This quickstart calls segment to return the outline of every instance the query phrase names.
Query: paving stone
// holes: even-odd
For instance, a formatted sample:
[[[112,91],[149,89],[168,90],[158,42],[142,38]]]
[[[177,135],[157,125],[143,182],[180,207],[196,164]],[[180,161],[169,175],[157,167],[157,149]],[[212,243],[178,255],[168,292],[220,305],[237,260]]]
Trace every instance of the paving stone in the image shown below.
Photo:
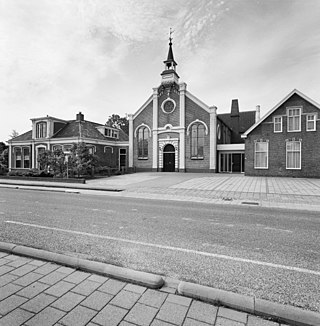
[[[125,290],[136,293],[141,294],[143,294],[145,292],[147,288],[145,287],[133,284],[128,284],[124,287],[124,291]]]
[[[11,271],[11,274],[19,276],[22,276],[32,271],[37,268],[36,266],[28,264],[27,264],[25,265],[24,265],[20,267],[15,269],[16,270]]]
[[[143,304],[137,303],[129,312],[127,316],[125,317],[125,321],[127,321],[140,326],[149,326],[152,321],[159,310],[153,307],[147,306]]]
[[[36,313],[40,312],[42,310],[56,300],[56,298],[52,296],[48,295],[44,293],[41,293],[32,299],[22,305],[21,308],[22,308],[31,312]]]
[[[120,326],[135,326],[135,325],[126,321],[122,321],[119,325]]]
[[[188,315],[187,317],[211,324],[213,324],[216,318],[218,308],[212,305],[205,303],[204,303],[197,301],[193,301],[189,310]]]
[[[39,267],[35,270],[34,271],[34,272],[45,275],[50,273],[59,268],[59,266],[55,264],[50,263],[46,263],[46,264]]]
[[[32,272],[29,273],[13,281],[15,282],[12,283],[17,284],[23,286],[27,286],[43,277],[43,275]]]
[[[7,259],[11,261],[19,259],[21,256],[15,255],[9,254],[11,255],[7,255],[6,258]]]
[[[97,312],[91,309],[85,307],[79,306],[78,306],[70,312],[60,321],[63,325],[70,326],[82,326],[87,325],[87,324],[97,313]]]
[[[30,260],[25,258],[19,258],[19,259],[12,261],[11,261],[6,265],[17,268],[28,263],[29,261],[30,263]]]
[[[37,266],[42,266],[46,264],[47,262],[39,260],[31,260],[29,263],[29,264]]]
[[[148,289],[142,296],[139,300],[139,302],[144,304],[158,308],[160,308],[163,303],[166,299],[168,295],[169,294],[165,293],[159,291]]]
[[[94,274],[90,276],[87,280],[88,280],[102,284],[102,283],[106,282],[109,278],[107,277]]]
[[[2,258],[8,256],[8,254],[3,252],[0,252],[0,258]]]
[[[222,307],[219,307],[218,314],[219,317],[222,317],[240,322],[245,323],[247,322],[248,314],[234,310]]]
[[[64,294],[72,289],[75,285],[72,283],[67,282],[63,281],[60,281],[46,290],[45,293],[58,297],[62,296]]]
[[[1,287],[0,296],[0,301],[19,291],[23,288],[22,287],[14,284],[8,283],[10,284],[4,285],[6,286]]]
[[[138,300],[139,299],[141,295],[136,293],[123,290],[117,294],[112,300],[110,303],[110,304],[121,307],[127,309],[131,309]]]
[[[23,296],[23,297],[32,298],[34,297],[48,288],[49,286],[45,284],[39,282],[35,282],[19,291],[17,294]]]
[[[245,326],[245,323],[243,323],[228,319],[222,317],[218,317],[216,321],[216,322],[215,326]]]
[[[76,271],[74,272],[65,278],[65,281],[72,283],[78,284],[82,282],[84,280],[90,276],[90,274],[88,273],[83,272],[79,271]]]
[[[53,271],[53,272],[49,274],[42,278],[41,278],[40,282],[50,285],[53,285],[59,281],[66,277],[66,274],[61,273],[56,271]]]
[[[174,294],[178,291],[174,288],[168,287],[165,286],[161,288],[160,291],[168,293]]]
[[[0,259],[0,266],[10,263],[12,261],[5,259]]]
[[[127,313],[128,311],[122,308],[110,305],[107,305],[106,307],[102,309],[92,321],[94,323],[104,326],[117,326],[123,318]]]
[[[0,326],[19,326],[21,325],[29,319],[33,317],[34,315],[31,313],[27,311],[26,311],[19,308],[13,311],[0,319]]]
[[[174,325],[170,323],[170,324],[166,322],[156,319],[155,318],[151,325],[152,326],[171,326]],[[206,326],[208,326],[207,324]]]
[[[187,307],[191,304],[192,300],[192,299],[185,297],[177,295],[169,294],[168,299],[167,297],[166,302],[169,302],[182,305]]]
[[[8,265],[2,265],[4,266],[0,266],[0,276],[8,273],[13,270],[14,270],[14,267],[6,266]]]
[[[28,326],[51,326],[53,325],[65,315],[65,313],[61,311],[51,307],[47,307],[39,313],[35,315],[32,319],[28,320],[25,324]]]
[[[0,287],[1,287],[17,279],[19,277],[11,274],[6,274],[1,276],[0,277]]]
[[[110,294],[115,295],[126,285],[126,283],[119,281],[111,279],[109,279],[109,280],[100,287],[99,286],[99,291],[105,292]]]
[[[104,306],[108,304],[108,302],[114,297],[110,294],[98,291],[95,291],[82,302],[81,305],[82,305],[95,310],[101,310]]]
[[[84,281],[72,289],[72,293],[73,292],[87,296],[89,295],[97,289],[100,285],[99,283],[91,281],[85,280]]]
[[[13,295],[5,299],[0,302],[0,313],[1,315],[5,315],[7,314],[21,305],[25,302],[27,301],[27,299],[16,295]]]
[[[263,319],[252,315],[248,315],[248,319],[247,326],[278,326],[279,324],[275,322]]]
[[[60,273],[62,273],[68,275],[76,271],[74,268],[72,268],[63,266],[59,268],[56,271]]]
[[[169,302],[165,302],[156,317],[156,318],[177,325],[182,325],[184,319],[187,313],[188,309],[188,307],[183,306],[175,304]]]
[[[209,324],[189,318],[186,318],[186,319],[183,324],[183,326],[207,326],[212,325],[214,324]]]
[[[75,293],[69,292],[68,292],[52,304],[50,305],[53,307],[54,307],[63,311],[69,312],[70,311],[75,307],[82,301],[85,299],[85,296],[80,295]]]

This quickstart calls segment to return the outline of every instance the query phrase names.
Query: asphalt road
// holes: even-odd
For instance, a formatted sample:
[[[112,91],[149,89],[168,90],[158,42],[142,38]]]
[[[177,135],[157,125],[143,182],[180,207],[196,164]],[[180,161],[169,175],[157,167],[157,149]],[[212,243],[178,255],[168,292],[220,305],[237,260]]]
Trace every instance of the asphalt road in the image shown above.
[[[11,189],[0,189],[0,241],[16,243],[96,260],[194,282],[244,294],[252,295],[277,302],[301,307],[309,310],[320,311],[320,217],[318,213],[277,209],[265,209],[260,207],[217,205],[156,200],[150,200],[81,194]]]

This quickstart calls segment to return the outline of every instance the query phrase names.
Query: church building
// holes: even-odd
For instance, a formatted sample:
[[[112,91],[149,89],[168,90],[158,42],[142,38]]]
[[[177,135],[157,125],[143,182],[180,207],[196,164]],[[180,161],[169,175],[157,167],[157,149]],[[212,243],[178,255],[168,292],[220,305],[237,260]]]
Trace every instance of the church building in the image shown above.
[[[254,111],[240,112],[238,100],[232,100],[231,113],[218,115],[216,107],[207,105],[187,90],[187,84],[179,81],[179,76],[176,70],[177,64],[174,58],[172,46],[172,38],[169,37],[169,49],[167,58],[164,62],[164,70],[161,74],[161,82],[160,86],[153,88],[153,93],[139,109],[133,114],[129,114],[129,167],[135,171],[184,172],[244,172],[244,141],[240,136],[254,124],[259,117],[259,107]]]

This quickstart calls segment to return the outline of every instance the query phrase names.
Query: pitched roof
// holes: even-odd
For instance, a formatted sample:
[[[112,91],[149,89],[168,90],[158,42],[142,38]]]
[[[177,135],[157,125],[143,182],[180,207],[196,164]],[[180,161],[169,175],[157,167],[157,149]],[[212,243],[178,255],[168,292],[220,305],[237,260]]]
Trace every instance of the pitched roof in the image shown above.
[[[77,138],[81,136],[83,138],[88,138],[102,140],[123,141],[128,141],[128,135],[120,129],[119,132],[119,139],[117,139],[106,137],[99,132],[96,127],[103,126],[104,125],[88,121],[81,121],[81,131],[80,133],[79,122],[80,121],[72,120],[67,122],[67,124],[55,134],[50,139],[69,138]],[[23,141],[32,140],[32,130],[29,131],[10,140],[15,142],[19,141]]]
[[[246,138],[249,133],[250,133],[267,118],[274,112],[285,102],[291,97],[295,94],[296,94],[313,105],[319,109],[320,109],[320,104],[311,99],[297,89],[294,89],[285,97],[277,104],[270,110],[258,121],[249,128],[242,136],[242,138]]]
[[[13,141],[23,141],[32,140],[32,130],[31,130],[29,131],[28,131],[20,135],[9,140],[10,142]]]
[[[242,111],[244,112],[239,112],[239,133],[243,133],[251,126],[255,123],[255,116],[256,112],[254,111]],[[234,128],[233,124],[233,120],[231,114],[229,113],[226,113],[222,114],[218,114],[218,118],[220,118],[230,129]]]

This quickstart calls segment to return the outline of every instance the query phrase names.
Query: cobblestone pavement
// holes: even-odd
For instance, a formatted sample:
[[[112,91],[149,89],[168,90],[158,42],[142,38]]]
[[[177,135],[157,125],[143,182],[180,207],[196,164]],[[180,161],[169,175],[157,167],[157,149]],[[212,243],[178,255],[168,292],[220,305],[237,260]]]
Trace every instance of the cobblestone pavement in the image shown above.
[[[174,280],[167,279],[164,287],[159,290],[154,290],[101,276],[50,263],[0,252],[0,326],[47,326],[51,325],[60,326],[100,326],[104,325],[111,326],[115,325],[126,326],[171,326],[175,325],[194,326],[279,326],[279,323],[267,320],[245,313],[223,307],[219,307],[175,294],[176,290],[176,284]]]
[[[236,174],[230,175],[223,174],[177,173],[148,173],[146,172],[100,179],[92,180],[87,181],[88,186],[109,187],[113,187],[124,188],[123,192],[114,194],[118,196],[156,199],[190,201],[234,205],[256,205],[264,207],[272,207],[320,211],[320,179],[294,178],[266,177],[253,177]]]

